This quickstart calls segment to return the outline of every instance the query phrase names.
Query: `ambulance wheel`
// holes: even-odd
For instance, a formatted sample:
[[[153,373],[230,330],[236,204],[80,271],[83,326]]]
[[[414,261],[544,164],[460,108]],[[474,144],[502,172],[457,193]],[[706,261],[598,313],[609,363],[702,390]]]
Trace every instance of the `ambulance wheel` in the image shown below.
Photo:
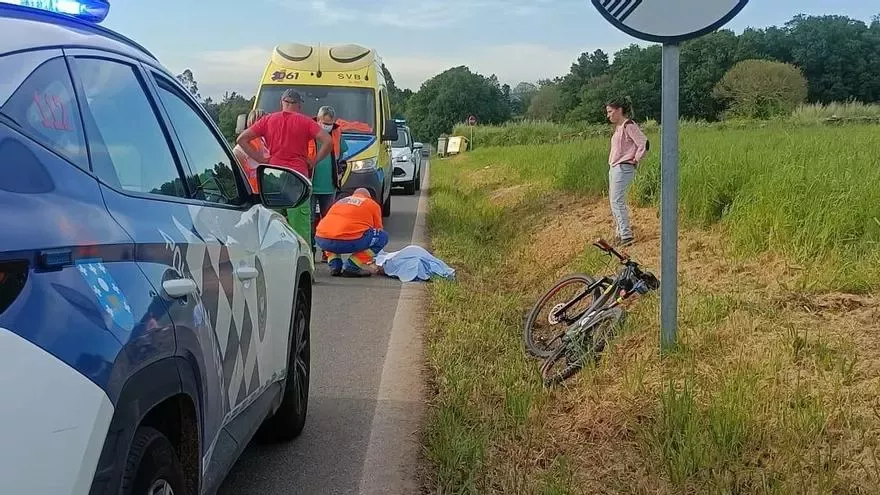
[[[391,213],[391,194],[389,193],[385,199],[385,200],[382,205],[382,216],[388,218],[386,217],[390,217]]]

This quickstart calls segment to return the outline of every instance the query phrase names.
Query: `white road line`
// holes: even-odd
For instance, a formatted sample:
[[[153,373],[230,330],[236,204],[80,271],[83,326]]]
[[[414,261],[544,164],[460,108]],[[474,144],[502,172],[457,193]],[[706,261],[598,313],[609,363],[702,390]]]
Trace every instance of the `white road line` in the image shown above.
[[[360,488],[360,494],[419,494],[418,472],[421,444],[420,432],[424,408],[423,346],[422,333],[425,319],[423,315],[425,287],[423,282],[403,283],[394,317],[379,387],[368,447],[362,470]],[[424,168],[423,183],[420,193],[411,243],[427,248],[425,221],[428,189],[424,185],[429,184],[430,164]]]

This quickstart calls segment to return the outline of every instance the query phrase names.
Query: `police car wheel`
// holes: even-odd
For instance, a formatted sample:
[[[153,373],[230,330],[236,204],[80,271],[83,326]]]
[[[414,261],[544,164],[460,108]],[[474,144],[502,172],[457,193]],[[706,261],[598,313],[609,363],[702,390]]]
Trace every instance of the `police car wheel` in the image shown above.
[[[185,482],[182,465],[170,441],[159,431],[153,428],[141,426],[136,432],[124,468],[122,483],[122,493],[129,495],[172,495],[185,493]]]
[[[282,402],[276,413],[265,421],[258,433],[260,441],[289,441],[298,437],[304,428],[308,409],[310,368],[310,301],[302,289],[297,291],[292,321],[291,338],[287,376]]]

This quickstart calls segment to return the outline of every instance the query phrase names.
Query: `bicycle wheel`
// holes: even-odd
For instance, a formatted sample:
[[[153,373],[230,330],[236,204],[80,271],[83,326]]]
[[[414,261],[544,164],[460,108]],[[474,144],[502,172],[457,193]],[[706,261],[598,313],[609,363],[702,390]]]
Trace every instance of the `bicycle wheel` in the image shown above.
[[[524,324],[523,337],[526,350],[532,356],[539,358],[546,358],[553,354],[560,342],[562,336],[569,326],[577,320],[601,294],[602,287],[598,287],[581,298],[562,314],[553,316],[553,310],[561,308],[580,295],[591,285],[595,283],[595,278],[585,274],[573,274],[565,277],[556,282],[535,304],[528,315]],[[553,302],[557,296],[561,296],[557,302]]]
[[[569,348],[565,345],[560,345],[543,362],[540,370],[545,387],[553,386],[561,383],[577,373],[583,367],[579,359],[572,359]]]
[[[545,387],[557,385],[570,378],[580,371],[588,360],[598,361],[600,354],[604,351],[608,341],[624,318],[625,313],[621,308],[617,307],[602,312],[594,319],[588,328],[578,332],[579,342],[566,342],[555,350],[544,362],[541,367],[541,373]]]

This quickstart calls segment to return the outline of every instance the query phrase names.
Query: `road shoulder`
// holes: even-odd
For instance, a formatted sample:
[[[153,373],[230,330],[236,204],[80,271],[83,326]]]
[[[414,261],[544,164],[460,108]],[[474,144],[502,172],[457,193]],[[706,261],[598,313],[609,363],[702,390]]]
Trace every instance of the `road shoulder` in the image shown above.
[[[425,315],[426,288],[423,282],[403,283],[392,325],[392,329],[384,362],[367,452],[364,461],[359,493],[364,494],[412,494],[420,492],[419,473],[421,454],[421,436],[425,407],[425,379],[423,361],[423,338],[425,326]],[[427,248],[426,219],[428,188],[423,186],[420,194],[411,243]],[[425,167],[424,184],[429,184],[430,166]]]

